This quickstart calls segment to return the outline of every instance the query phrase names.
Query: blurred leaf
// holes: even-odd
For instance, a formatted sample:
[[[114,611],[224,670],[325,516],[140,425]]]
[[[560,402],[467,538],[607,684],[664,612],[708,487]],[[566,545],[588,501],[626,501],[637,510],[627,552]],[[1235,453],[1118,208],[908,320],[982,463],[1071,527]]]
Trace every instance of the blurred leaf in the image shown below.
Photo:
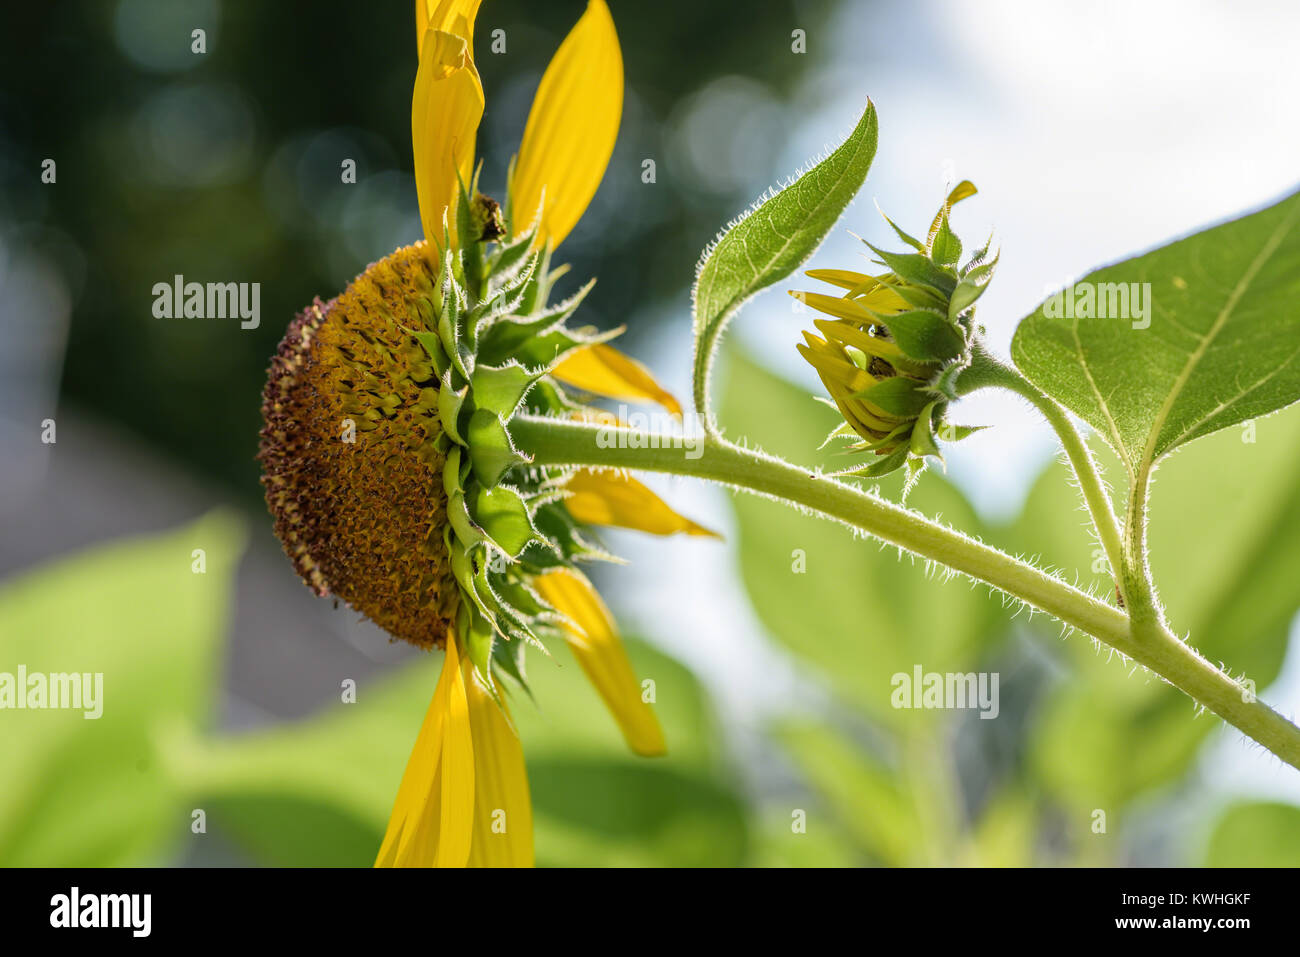
[[[1009,616],[983,586],[974,587],[963,577],[944,582],[941,575],[927,574],[923,562],[855,534],[845,527],[754,496],[738,495],[733,500],[738,529],[737,553],[745,586],[757,613],[774,636],[821,671],[834,688],[876,720],[893,726],[912,725],[938,713],[895,710],[890,703],[892,675],[910,674],[918,663],[928,672],[968,672],[998,639]],[[834,457],[813,451],[837,421],[837,415],[795,387],[734,352],[729,357],[723,407],[728,425],[769,451],[809,465],[834,463]],[[908,504],[978,536],[982,526],[962,493],[935,474],[921,479]],[[879,482],[882,493],[897,500],[900,478]]]
[[[1116,299],[1097,287],[1097,298],[1106,297],[1106,312],[1113,317],[1133,284],[1149,284],[1145,320],[1136,323],[1128,318],[1051,318],[1044,312],[1054,301],[1050,299],[1020,323],[1011,346],[1016,365],[1043,389],[1090,423],[1128,464],[1130,475],[1186,442],[1281,408],[1300,399],[1300,311],[1293,306],[1300,293],[1300,193],[1268,208],[1203,231],[1146,254],[1090,273],[1083,281],[1095,287],[1115,283]]]
[[[1112,693],[1114,680],[1063,683],[1047,691],[1042,711],[1035,717],[1028,754],[1035,774],[1051,794],[1068,807],[1067,829],[1077,836],[1085,834],[1091,823],[1088,814],[1095,809],[1106,811],[1112,831],[1123,808],[1137,796],[1180,777],[1189,769],[1205,734],[1216,725],[1210,718],[1196,715],[1193,703],[1179,692],[1121,671],[1121,678],[1150,690],[1153,699],[1144,703],[1127,701]]]
[[[715,244],[703,252],[693,294],[695,347],[693,378],[696,409],[702,413],[708,409],[707,391],[710,368],[722,331],[733,314],[754,294],[789,275],[814,252],[863,184],[877,149],[878,122],[874,105],[869,101],[855,128],[838,148],[781,190],[759,201],[739,220],[725,228]]]
[[[776,804],[756,815],[752,866],[775,868],[835,867],[839,868],[856,867],[864,863],[854,844],[834,822],[817,819],[802,832],[796,832],[793,827],[795,811],[808,809]]]
[[[1216,824],[1207,848],[1205,864],[1211,867],[1295,867],[1300,865],[1300,809],[1287,803],[1238,803],[1226,809]]]
[[[177,788],[154,752],[156,739],[209,719],[213,688],[221,674],[218,644],[224,633],[234,570],[244,542],[239,522],[227,514],[214,513],[176,532],[96,547],[80,555],[9,581],[0,592],[0,670],[12,673],[25,664],[28,673],[103,673],[103,713],[96,721],[75,710],[0,711],[0,781],[0,862],[7,866],[112,866],[148,862],[160,851],[168,835],[188,833],[189,818],[178,802]],[[206,574],[192,572],[193,549],[205,550]]]
[[[776,731],[777,738],[813,788],[827,803],[838,828],[848,834],[865,855],[884,865],[901,866],[916,862],[916,857],[926,842],[917,811],[908,795],[897,783],[897,772],[874,759],[863,749],[852,744],[827,725],[789,722]],[[808,831],[825,828],[810,811]]]
[[[518,699],[511,708],[523,739],[534,804],[538,864],[560,866],[630,865],[725,866],[742,862],[749,841],[742,808],[732,788],[712,771],[717,744],[708,706],[697,683],[682,665],[640,643],[627,643],[637,674],[655,681],[657,712],[668,739],[668,758],[642,759],[628,753],[616,726],[566,648],[556,648],[556,660],[539,659],[528,674],[539,707]],[[179,777],[192,783],[196,798],[211,799],[215,817],[265,863],[368,866],[379,844],[405,763],[441,668],[441,656],[433,656],[393,677],[359,689],[357,704],[336,706],[316,718],[240,737],[172,742],[171,754]]]
[[[973,850],[974,862],[983,867],[1027,867],[1034,865],[1034,852],[1037,839],[1037,814],[1032,802],[1022,791],[1009,789],[997,795],[986,805],[973,833]]]
[[[1255,680],[1261,692],[1278,676],[1286,648],[1289,624],[1300,607],[1300,595],[1292,585],[1300,562],[1300,501],[1293,493],[1300,480],[1300,408],[1253,423],[1255,442],[1243,442],[1248,432],[1224,432],[1188,447],[1167,461],[1158,474],[1149,517],[1153,575],[1175,629],[1211,660]],[[1184,695],[1092,646],[1086,639],[1071,638],[1061,646],[1071,660],[1075,681],[1050,693],[1036,731],[1036,756],[1053,792],[1088,807],[1114,807],[1185,772],[1205,734],[1220,723],[1212,718],[1195,718],[1192,704]],[[1054,464],[1036,481],[1016,526],[1008,532],[1008,546],[1063,570],[1066,578],[1103,593],[1112,586],[1099,549],[1091,541],[1086,518],[1064,465]],[[1110,476],[1120,467],[1113,455],[1098,447],[1098,456]],[[1034,618],[1046,633],[1060,634],[1050,619]]]

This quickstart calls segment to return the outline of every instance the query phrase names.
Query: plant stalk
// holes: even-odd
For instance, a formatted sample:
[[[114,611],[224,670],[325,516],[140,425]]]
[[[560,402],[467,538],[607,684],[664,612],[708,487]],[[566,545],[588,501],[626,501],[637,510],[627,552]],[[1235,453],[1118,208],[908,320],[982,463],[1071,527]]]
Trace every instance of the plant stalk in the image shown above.
[[[1126,613],[1091,596],[1044,571],[927,518],[840,481],[715,437],[692,437],[688,448],[682,439],[607,425],[517,414],[509,424],[514,443],[539,466],[579,466],[650,471],[700,478],[814,510],[914,554],[937,562],[1002,591],[1107,644],[1150,669],[1293,766],[1300,769],[1300,728],[1261,702],[1162,626],[1135,636]],[[1105,492],[1096,476],[1094,494]],[[1084,457],[1092,462],[1080,438]]]

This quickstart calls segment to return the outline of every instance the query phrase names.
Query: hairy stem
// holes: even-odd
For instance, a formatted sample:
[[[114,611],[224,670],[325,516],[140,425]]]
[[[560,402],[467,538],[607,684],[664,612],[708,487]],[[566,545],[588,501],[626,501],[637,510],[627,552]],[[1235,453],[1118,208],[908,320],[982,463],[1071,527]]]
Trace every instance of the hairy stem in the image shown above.
[[[1147,502],[1151,477],[1151,467],[1144,463],[1134,477],[1126,511],[1124,568],[1125,594],[1130,600],[1129,610],[1135,635],[1152,635],[1168,631],[1156,597],[1155,587],[1151,577],[1147,549]]]
[[[1017,370],[1005,364],[981,348],[977,348],[973,364],[960,381],[964,395],[980,387],[995,386],[1007,389],[1028,400],[1045,418],[1056,433],[1067,456],[1111,569],[1114,580],[1126,608],[1131,606],[1124,547],[1120,528],[1112,502],[1090,450],[1064,409],[1030,382]]]
[[[1162,627],[1134,635],[1128,615],[1037,568],[923,516],[880,499],[856,487],[716,437],[681,439],[592,423],[519,415],[509,423],[514,443],[539,466],[581,466],[651,471],[701,478],[811,509],[922,557],[930,559],[998,589],[1107,644],[1155,672],[1292,765],[1300,769],[1300,729],[1262,703]],[[1104,492],[1093,468],[1096,491]]]

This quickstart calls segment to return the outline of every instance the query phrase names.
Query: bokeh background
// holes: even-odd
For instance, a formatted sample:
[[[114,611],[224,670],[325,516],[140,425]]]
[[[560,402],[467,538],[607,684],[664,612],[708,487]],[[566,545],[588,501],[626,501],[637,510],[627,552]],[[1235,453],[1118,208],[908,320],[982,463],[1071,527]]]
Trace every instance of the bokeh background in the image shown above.
[[[106,715],[0,711],[0,864],[369,864],[439,665],[302,588],[270,532],[254,461],[265,367],[288,319],[315,295],[332,296],[368,263],[420,236],[409,144],[409,103],[415,60],[410,3],[316,2],[311,9],[242,0],[90,0],[4,8],[0,55],[0,670],[104,671]],[[563,652],[532,667],[538,703],[517,705],[536,802],[538,859],[546,864],[1300,864],[1300,775],[1192,708],[1184,698],[1039,618],[807,516],[687,483],[653,482],[683,512],[726,533],[726,544],[608,537],[630,564],[594,572],[630,636],[639,671],[654,678],[672,756],[649,763],[627,755],[601,706]],[[624,48],[628,90],[619,144],[592,208],[562,250],[576,277],[599,276],[586,320],[629,327],[623,345],[688,394],[691,278],[700,250],[730,217],[837,140],[872,96],[881,116],[880,148],[865,189],[814,264],[858,268],[863,238],[890,241],[873,202],[915,233],[958,178],[981,187],[953,219],[970,244],[993,232],[1003,258],[979,314],[998,350],[1041,297],[1083,271],[1272,200],[1296,186],[1299,11],[1274,3],[964,3],[849,0],[611,3]],[[1153,506],[1153,557],[1175,625],[1290,715],[1300,710],[1295,614],[1300,605],[1300,418],[1295,410],[1197,443],[1161,471]],[[950,454],[947,475],[926,474],[911,503],[1101,591],[1106,586],[1048,430],[1015,402],[977,397],[961,409],[963,421],[992,426]],[[792,347],[811,320],[779,288],[753,301],[738,319],[717,386],[726,429],[803,463],[845,464],[816,449],[832,422]],[[488,104],[479,143],[487,192],[499,194],[541,71],[584,4],[485,0],[476,37]],[[151,287],[179,273],[195,281],[261,282],[261,325],[153,318]],[[890,708],[891,675],[924,670],[1000,674],[1000,717]],[[193,29],[206,31],[206,54],[191,52]],[[343,160],[356,160],[356,183],[341,182]],[[41,182],[43,160],[55,160],[56,182]]]

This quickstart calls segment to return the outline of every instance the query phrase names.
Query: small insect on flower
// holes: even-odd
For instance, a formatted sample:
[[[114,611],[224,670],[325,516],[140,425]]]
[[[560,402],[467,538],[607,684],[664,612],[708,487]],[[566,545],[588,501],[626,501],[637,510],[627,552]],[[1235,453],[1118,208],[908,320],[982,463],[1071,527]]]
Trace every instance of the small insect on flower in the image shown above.
[[[959,267],[963,246],[948,224],[952,205],[976,193],[974,185],[965,180],[950,192],[922,243],[885,218],[913,253],[890,253],[866,243],[887,271],[877,275],[838,269],[809,270],[806,275],[846,290],[841,296],[791,290],[793,297],[832,318],[813,321],[820,335],[807,331],[798,351],[817,371],[843,421],[827,438],[849,438],[851,451],[875,453],[879,460],[840,474],[879,477],[906,466],[909,485],[919,475],[928,456],[942,459],[938,438],[954,442],[977,430],[973,427],[949,425],[945,419],[948,404],[958,398],[957,381],[970,362],[978,331],[974,323],[974,303],[985,290],[997,263],[986,244]]]
[[[604,0],[592,0],[548,67],[535,98],[502,207],[479,191],[473,151],[484,98],[472,51],[478,0],[416,0],[418,67],[412,104],[412,135],[418,200],[426,239],[373,263],[335,299],[314,302],[291,323],[272,364],[265,392],[260,454],[266,496],[277,534],[300,576],[316,593],[341,599],[402,641],[445,652],[443,669],[400,785],[376,864],[395,866],[532,865],[531,808],[522,752],[506,701],[511,687],[526,687],[525,648],[562,638],[606,702],[633,752],[662,755],[665,742],[606,607],[575,563],[608,556],[592,536],[591,525],[619,525],[659,533],[711,534],[678,515],[639,482],[620,474],[534,465],[513,443],[509,425],[516,414],[590,417],[589,392],[681,410],[644,367],[606,344],[615,335],[567,324],[591,284],[553,305],[551,253],[576,224],[600,184],[617,136],[623,96],[622,61],[614,25]]]

